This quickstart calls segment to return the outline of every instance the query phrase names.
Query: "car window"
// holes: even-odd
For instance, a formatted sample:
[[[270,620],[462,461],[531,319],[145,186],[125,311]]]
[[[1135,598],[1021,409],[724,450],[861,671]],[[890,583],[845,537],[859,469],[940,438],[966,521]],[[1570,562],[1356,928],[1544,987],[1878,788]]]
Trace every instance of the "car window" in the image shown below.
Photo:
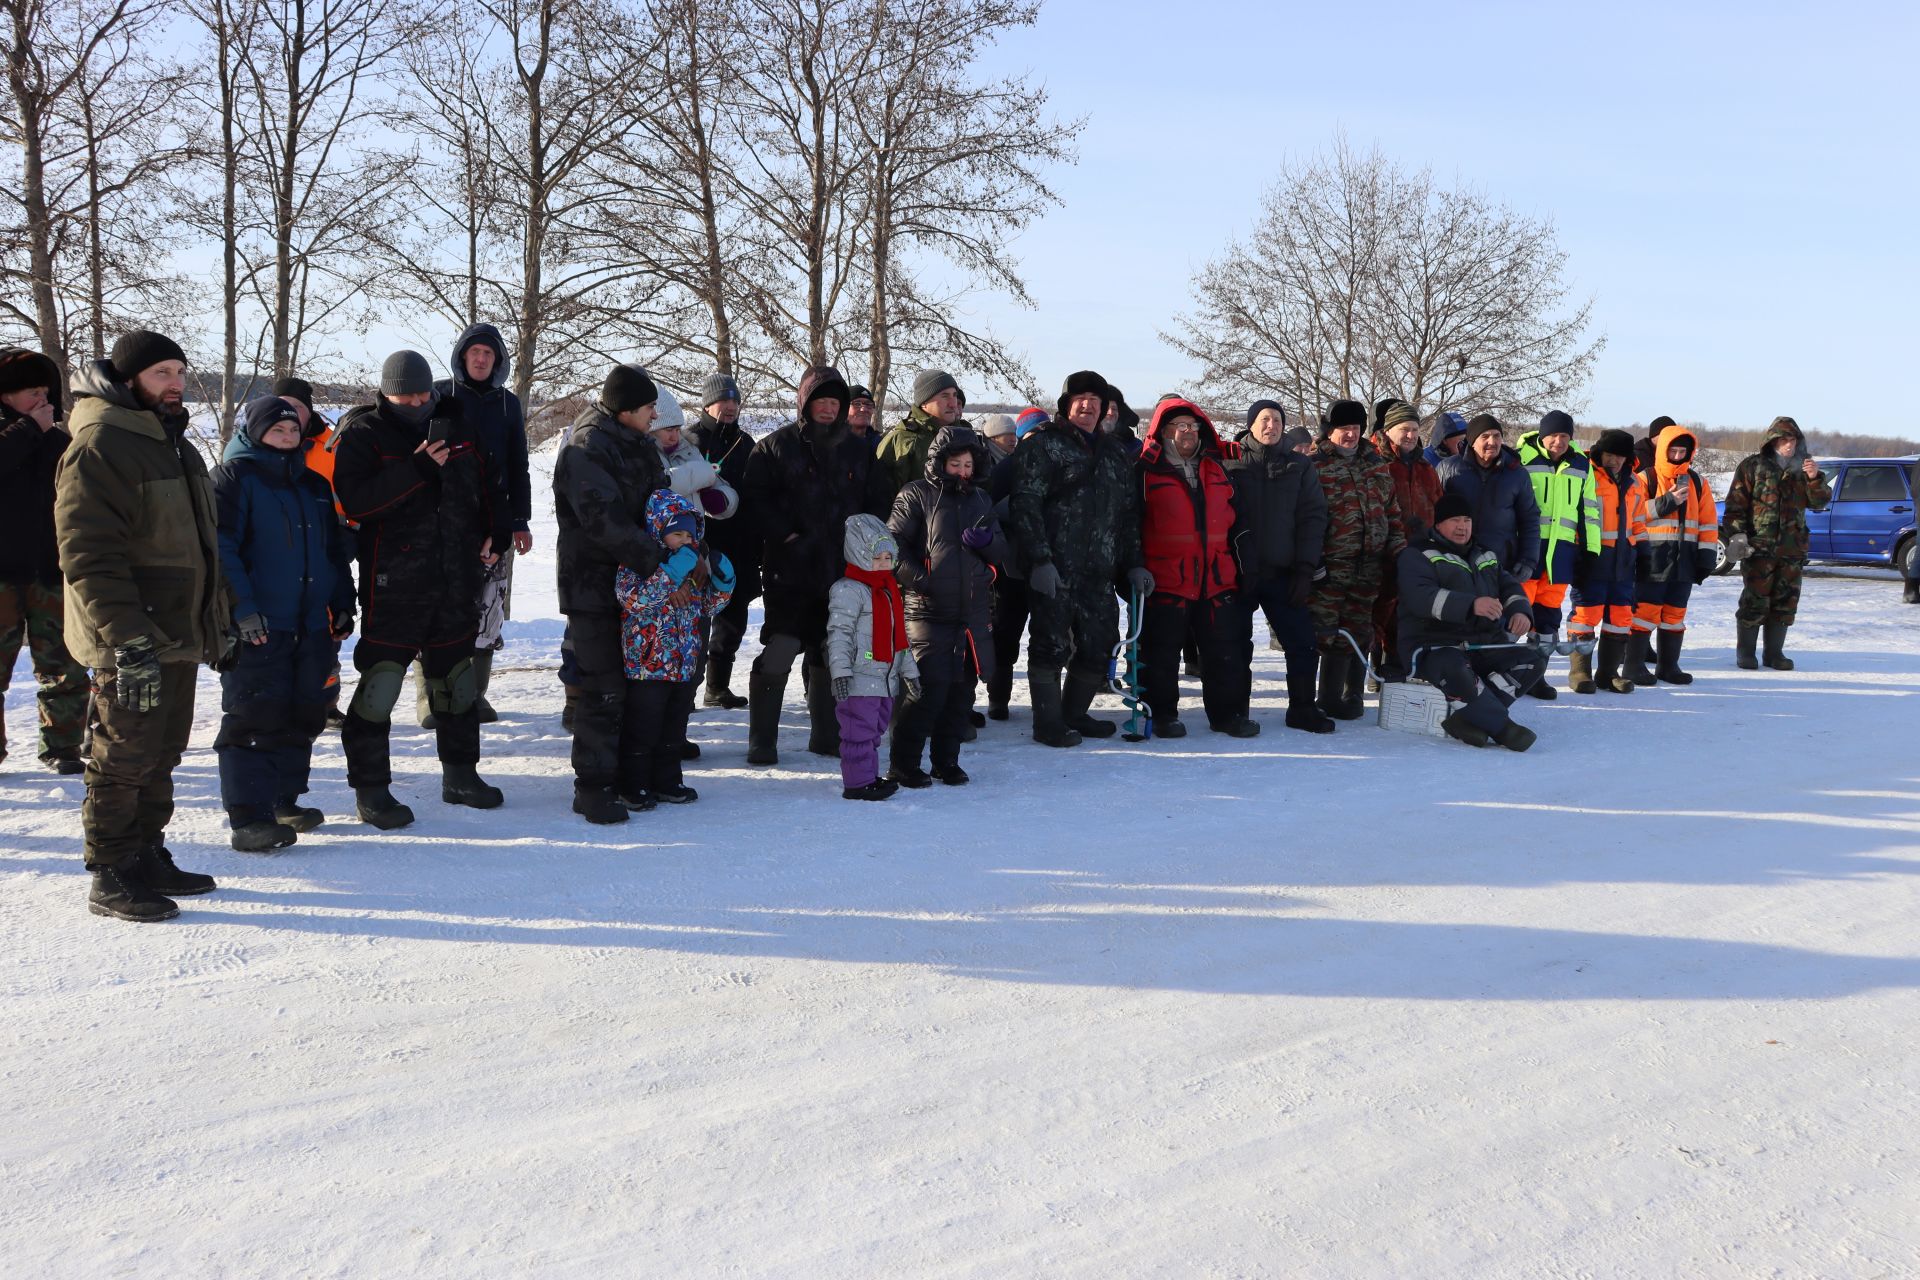
[[[1892,466],[1875,465],[1848,467],[1836,500],[1850,502],[1887,502],[1904,501],[1908,495],[1898,468]]]

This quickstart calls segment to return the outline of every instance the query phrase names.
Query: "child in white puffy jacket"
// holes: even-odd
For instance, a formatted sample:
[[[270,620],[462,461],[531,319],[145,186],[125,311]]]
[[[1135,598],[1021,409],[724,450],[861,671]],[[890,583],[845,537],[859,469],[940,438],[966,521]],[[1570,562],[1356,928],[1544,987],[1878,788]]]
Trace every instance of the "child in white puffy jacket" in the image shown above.
[[[902,591],[893,573],[898,547],[884,522],[864,512],[847,518],[845,529],[846,576],[834,583],[829,593],[829,615],[825,648],[839,728],[844,799],[884,801],[898,790],[898,784],[878,775],[878,750],[888,728],[896,695],[918,693],[918,672],[907,637]]]

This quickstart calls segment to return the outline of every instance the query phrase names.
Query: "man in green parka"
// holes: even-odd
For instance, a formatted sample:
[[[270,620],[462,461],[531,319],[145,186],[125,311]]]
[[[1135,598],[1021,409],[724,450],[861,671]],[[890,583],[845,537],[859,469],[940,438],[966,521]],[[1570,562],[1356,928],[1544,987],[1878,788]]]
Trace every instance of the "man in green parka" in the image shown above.
[[[1740,462],[1727,493],[1722,512],[1722,540],[1729,543],[1729,557],[1738,553],[1737,537],[1745,542],[1744,587],[1736,610],[1738,667],[1756,670],[1762,661],[1771,669],[1792,670],[1795,664],[1783,652],[1785,632],[1794,623],[1810,541],[1805,511],[1824,509],[1831,498],[1830,486],[1807,449],[1803,434],[1793,418],[1781,415],[1771,423],[1759,452]],[[1755,645],[1764,632],[1764,654],[1756,660]]]
[[[924,477],[926,461],[934,437],[943,428],[960,422],[966,398],[953,377],[942,370],[922,370],[916,375],[911,393],[913,409],[880,440],[869,477],[869,508],[883,512],[890,511],[895,497],[904,486]]]

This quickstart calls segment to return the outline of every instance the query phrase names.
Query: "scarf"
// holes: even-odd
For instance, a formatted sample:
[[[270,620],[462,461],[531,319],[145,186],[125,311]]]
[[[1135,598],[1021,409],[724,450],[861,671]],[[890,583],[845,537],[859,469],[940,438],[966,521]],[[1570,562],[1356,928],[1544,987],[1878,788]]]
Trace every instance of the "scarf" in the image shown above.
[[[891,664],[896,653],[908,647],[903,605],[898,584],[891,570],[874,570],[848,564],[845,571],[845,577],[866,584],[871,591],[873,620],[872,659],[883,664]]]

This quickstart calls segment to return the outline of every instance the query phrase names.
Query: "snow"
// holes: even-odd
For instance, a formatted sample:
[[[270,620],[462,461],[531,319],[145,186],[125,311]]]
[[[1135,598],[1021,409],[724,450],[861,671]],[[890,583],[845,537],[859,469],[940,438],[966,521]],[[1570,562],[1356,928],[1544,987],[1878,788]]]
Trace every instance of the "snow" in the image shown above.
[[[488,815],[439,805],[429,735],[397,730],[398,793],[422,814],[413,830],[386,836],[352,822],[337,737],[320,743],[313,796],[330,822],[275,857],[228,851],[210,749],[218,684],[206,677],[169,843],[183,865],[221,878],[173,922],[140,928],[87,915],[78,852],[79,782],[33,771],[24,662],[10,704],[15,758],[0,779],[0,914],[7,979],[1,1250],[8,1275],[374,1276],[1884,1276],[1920,1274],[1916,1184],[1920,766],[1910,761],[1920,649],[1890,573],[1814,572],[1788,674],[1732,669],[1732,581],[1696,595],[1692,687],[1523,705],[1541,743],[1525,757],[1348,725],[1325,739],[1283,730],[1278,654],[1258,653],[1260,739],[1037,748],[1023,706],[965,751],[974,786],[904,794],[881,806],[841,802],[834,762],[805,755],[795,679],[778,770],[744,767],[744,713],[697,714],[699,803],[598,830],[570,815],[567,742],[559,730],[550,520],[523,561],[482,772],[508,790],[507,806]]]

